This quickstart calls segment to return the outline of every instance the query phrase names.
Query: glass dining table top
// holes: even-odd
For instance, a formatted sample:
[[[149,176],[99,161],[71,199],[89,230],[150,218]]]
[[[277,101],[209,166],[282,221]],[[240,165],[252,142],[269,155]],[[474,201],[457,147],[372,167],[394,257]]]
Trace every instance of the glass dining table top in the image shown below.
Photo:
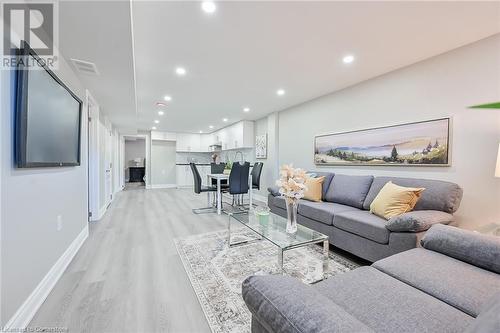
[[[248,213],[230,214],[230,217],[236,220],[242,224],[277,246],[285,250],[294,248],[309,244],[317,243],[328,239],[328,236],[299,224],[297,224],[297,231],[292,234],[286,232],[287,219],[271,212],[267,215],[256,215],[253,210]]]

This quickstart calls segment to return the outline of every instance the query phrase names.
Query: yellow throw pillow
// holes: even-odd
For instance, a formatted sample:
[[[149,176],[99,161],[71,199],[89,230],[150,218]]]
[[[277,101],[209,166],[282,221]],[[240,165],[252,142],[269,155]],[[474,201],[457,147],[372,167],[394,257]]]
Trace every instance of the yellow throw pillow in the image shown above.
[[[307,189],[305,191],[303,199],[311,201],[320,202],[322,198],[322,185],[324,181],[325,177],[321,176],[316,178],[312,177],[308,177],[306,180],[305,184]]]
[[[388,220],[393,217],[411,211],[414,207],[420,197],[422,192],[426,188],[412,188],[399,186],[389,181],[383,187],[370,205],[370,212]]]

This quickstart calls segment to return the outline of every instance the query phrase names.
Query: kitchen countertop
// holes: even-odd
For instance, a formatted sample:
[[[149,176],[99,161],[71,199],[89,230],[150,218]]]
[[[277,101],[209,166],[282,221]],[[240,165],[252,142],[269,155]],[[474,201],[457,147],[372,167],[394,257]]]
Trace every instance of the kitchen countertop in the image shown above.
[[[209,166],[212,164],[208,163],[195,163],[195,165],[200,166]],[[189,163],[176,163],[176,165],[181,166],[186,166],[191,164]],[[251,162],[250,167],[253,167],[253,165]]]
[[[206,166],[210,166],[210,163],[195,163],[195,165]],[[186,165],[190,165],[190,163],[176,163],[176,165],[182,165],[182,166]]]

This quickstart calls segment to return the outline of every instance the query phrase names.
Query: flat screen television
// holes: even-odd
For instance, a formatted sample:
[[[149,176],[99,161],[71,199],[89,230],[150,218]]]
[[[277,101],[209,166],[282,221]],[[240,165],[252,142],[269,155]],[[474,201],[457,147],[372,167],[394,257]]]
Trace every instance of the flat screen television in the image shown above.
[[[16,118],[15,133],[16,141],[15,148],[16,164],[18,168],[53,167],[78,166],[80,162],[81,121],[82,101],[46,66],[44,61],[24,41],[18,52],[18,65],[16,71]],[[37,69],[32,64],[37,64]]]

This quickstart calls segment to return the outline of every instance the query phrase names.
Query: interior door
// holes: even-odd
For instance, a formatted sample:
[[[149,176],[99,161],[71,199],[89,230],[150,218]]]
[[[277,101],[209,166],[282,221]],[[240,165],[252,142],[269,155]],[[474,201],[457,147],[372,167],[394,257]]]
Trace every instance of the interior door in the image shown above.
[[[112,131],[108,128],[106,128],[105,152],[105,190],[106,206],[112,201],[113,197],[113,158],[114,160],[113,151],[113,142]]]
[[[100,175],[99,168],[100,164],[99,141],[99,107],[88,91],[87,92],[88,122],[88,203],[89,221],[94,221],[99,218],[100,188]]]

